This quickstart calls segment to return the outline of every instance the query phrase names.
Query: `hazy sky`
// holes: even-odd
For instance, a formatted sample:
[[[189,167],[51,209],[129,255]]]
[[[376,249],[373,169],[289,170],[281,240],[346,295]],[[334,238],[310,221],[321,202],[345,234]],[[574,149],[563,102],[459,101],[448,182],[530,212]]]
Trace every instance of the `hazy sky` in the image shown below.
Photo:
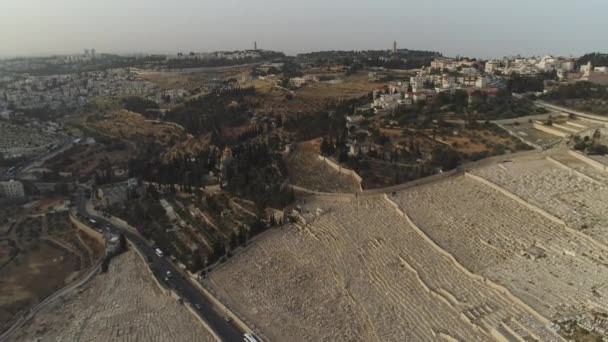
[[[260,48],[284,51],[289,54],[330,49],[390,49],[395,39],[400,47],[440,51],[449,56],[460,55],[487,57],[520,54],[547,54],[576,55],[593,51],[608,50],[608,0],[364,0],[78,0],[0,0],[0,56],[81,52],[85,48],[95,48],[100,52],[161,52],[230,50],[252,48],[256,39]]]

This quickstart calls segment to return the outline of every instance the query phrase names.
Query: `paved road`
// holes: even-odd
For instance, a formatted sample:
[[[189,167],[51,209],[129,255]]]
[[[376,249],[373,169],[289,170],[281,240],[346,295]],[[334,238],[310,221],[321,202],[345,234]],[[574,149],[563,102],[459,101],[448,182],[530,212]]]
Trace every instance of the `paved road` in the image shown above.
[[[555,105],[542,101],[538,100],[534,102],[538,106],[564,113],[599,121],[606,122],[608,121],[608,117],[579,111],[573,109]]]
[[[130,230],[127,230],[112,224],[109,220],[89,213],[86,208],[86,195],[81,191],[78,195],[77,209],[79,214],[85,217],[93,218],[99,224],[108,227],[114,233],[118,233],[122,232],[142,253],[146,257],[153,272],[160,282],[165,282],[166,271],[170,271],[173,275],[166,284],[180,295],[184,301],[191,303],[194,308],[197,304],[200,308],[198,311],[201,317],[207,321],[217,335],[221,337],[223,341],[243,341],[243,333],[235,326],[225,320],[223,316],[215,311],[212,305],[201,292],[192,285],[188,279],[182,278],[178,269],[165,258],[158,257],[150,244],[138,234]]]
[[[43,154],[21,162],[15,166],[15,168],[10,172],[7,170],[3,176],[4,178],[8,179],[19,178],[20,173],[28,171],[31,167],[38,167],[42,165],[45,161],[59,154],[64,152],[68,149],[73,146],[70,140],[66,140],[62,145],[50,151],[43,153]]]

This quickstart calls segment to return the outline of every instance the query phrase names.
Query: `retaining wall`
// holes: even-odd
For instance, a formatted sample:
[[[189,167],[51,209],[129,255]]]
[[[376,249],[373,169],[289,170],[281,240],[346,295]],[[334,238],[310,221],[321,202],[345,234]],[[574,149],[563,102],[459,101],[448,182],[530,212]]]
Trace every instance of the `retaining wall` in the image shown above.
[[[525,139],[512,131],[501,124],[497,123],[495,123],[497,126],[505,131],[510,135],[515,138],[519,140],[523,143],[532,147],[538,150],[543,150],[542,146],[539,145],[531,142]]]
[[[340,199],[345,201],[349,201],[356,198],[356,193],[336,193],[322,192],[311,190],[301,187],[294,185],[289,184],[285,185],[296,192],[301,193],[307,195],[317,196],[325,198]]]
[[[579,152],[572,150],[568,150],[568,153],[578,159],[586,163],[592,167],[604,172],[608,172],[608,165],[606,165],[587,156]]]
[[[512,294],[508,289],[496,283],[491,280],[471,272],[459,263],[454,256],[449,253],[438,245],[423,231],[418,227],[404,211],[400,208],[398,204],[392,201],[388,196],[384,195],[385,201],[397,211],[399,215],[405,218],[408,223],[412,228],[420,236],[435,250],[450,260],[454,266],[466,275],[487,285],[497,291],[503,294],[533,315],[544,324],[548,324],[549,320],[541,315],[520,299]]]
[[[608,117],[604,117],[586,113],[578,111],[564,107],[553,105],[543,101],[537,101],[537,104],[541,106],[545,107],[558,111],[583,117],[599,121],[604,122],[608,121]]]
[[[146,269],[150,276],[152,278],[159,289],[163,294],[168,295],[169,291],[166,287],[161,284],[153,273],[149,266],[147,259],[144,256],[135,245],[128,239],[127,238],[127,243],[129,247],[129,250],[133,250],[140,258],[144,264]]]
[[[164,295],[168,295],[177,300],[180,300],[181,298],[176,292],[167,288],[162,284],[158,280],[150,268],[146,258],[144,256],[135,245],[127,238],[127,242],[129,246],[129,249],[134,251],[139,257],[145,265],[145,268],[154,282],[158,288]],[[184,305],[189,311],[206,330],[210,332],[217,341],[222,341],[222,340],[205,320],[193,309],[189,303],[184,303]]]
[[[581,178],[585,179],[598,185],[602,184],[597,180],[577,170],[576,170],[569,166],[547,155],[546,159],[551,162],[555,164],[557,166]]]
[[[465,176],[492,188],[529,209],[560,225],[567,225],[564,221],[560,219],[540,208],[530,204],[526,201],[517,196],[494,183],[476,175],[466,172],[465,171]]]
[[[467,172],[465,176],[473,179],[501,193],[525,207],[537,213],[551,221],[563,227],[567,231],[596,247],[604,251],[608,251],[608,247],[585,234],[568,226],[566,222],[541,208],[531,204],[516,195],[496,184],[478,176]]]
[[[569,132],[574,133],[576,133],[581,130],[576,128],[570,127],[555,123],[553,123],[552,126],[556,127]]]
[[[335,162],[329,158],[319,155],[317,155],[318,159],[323,161],[331,167],[340,173],[351,176],[355,178],[359,184],[360,189],[361,188],[361,184],[363,179],[353,170],[346,168],[343,167]]]
[[[361,194],[361,196],[373,196],[388,193],[401,191],[410,188],[423,185],[441,180],[462,173],[461,169],[456,169],[440,173],[405,183],[395,185],[383,188],[364,190]]]
[[[222,340],[220,336],[216,334],[214,330],[212,328],[198,313],[195,308],[192,307],[190,303],[184,303],[184,305],[191,314],[198,320],[200,324],[204,326],[207,331],[214,337],[216,341],[221,342],[222,342]]]
[[[536,129],[543,132],[561,137],[566,137],[570,134],[554,129],[550,128],[550,126],[542,125],[544,124],[533,123],[532,125],[534,129]]]
[[[89,236],[94,239],[98,242],[103,246],[105,247],[106,243],[105,239],[103,235],[97,231],[91,228],[77,219],[70,213],[69,215],[70,219],[70,220],[77,228],[78,229],[82,231]]]
[[[206,288],[197,281],[194,277],[190,276],[191,281],[212,303],[215,306],[223,312],[232,319],[235,324],[243,331],[247,333],[253,333],[254,331],[244,322],[230,309],[225,305],[213,294]],[[257,332],[254,333],[258,334]]]

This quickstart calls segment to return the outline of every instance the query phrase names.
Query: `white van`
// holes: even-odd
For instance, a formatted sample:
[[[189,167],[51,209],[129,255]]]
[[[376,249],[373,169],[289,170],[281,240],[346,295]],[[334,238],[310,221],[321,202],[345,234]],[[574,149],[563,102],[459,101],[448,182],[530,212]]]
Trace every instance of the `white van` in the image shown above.
[[[242,336],[244,336],[244,341],[247,342],[262,342],[252,333],[246,333]]]
[[[162,258],[164,255],[162,251],[158,248],[155,248],[155,252],[157,255],[157,256]]]

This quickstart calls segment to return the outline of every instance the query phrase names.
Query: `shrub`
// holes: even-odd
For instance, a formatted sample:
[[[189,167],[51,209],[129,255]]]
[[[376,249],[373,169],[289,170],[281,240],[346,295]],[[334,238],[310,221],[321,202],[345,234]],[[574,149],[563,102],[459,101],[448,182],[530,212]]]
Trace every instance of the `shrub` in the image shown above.
[[[589,146],[588,146],[586,150],[588,154],[593,155],[604,155],[608,154],[608,146],[600,144],[593,144]]]

